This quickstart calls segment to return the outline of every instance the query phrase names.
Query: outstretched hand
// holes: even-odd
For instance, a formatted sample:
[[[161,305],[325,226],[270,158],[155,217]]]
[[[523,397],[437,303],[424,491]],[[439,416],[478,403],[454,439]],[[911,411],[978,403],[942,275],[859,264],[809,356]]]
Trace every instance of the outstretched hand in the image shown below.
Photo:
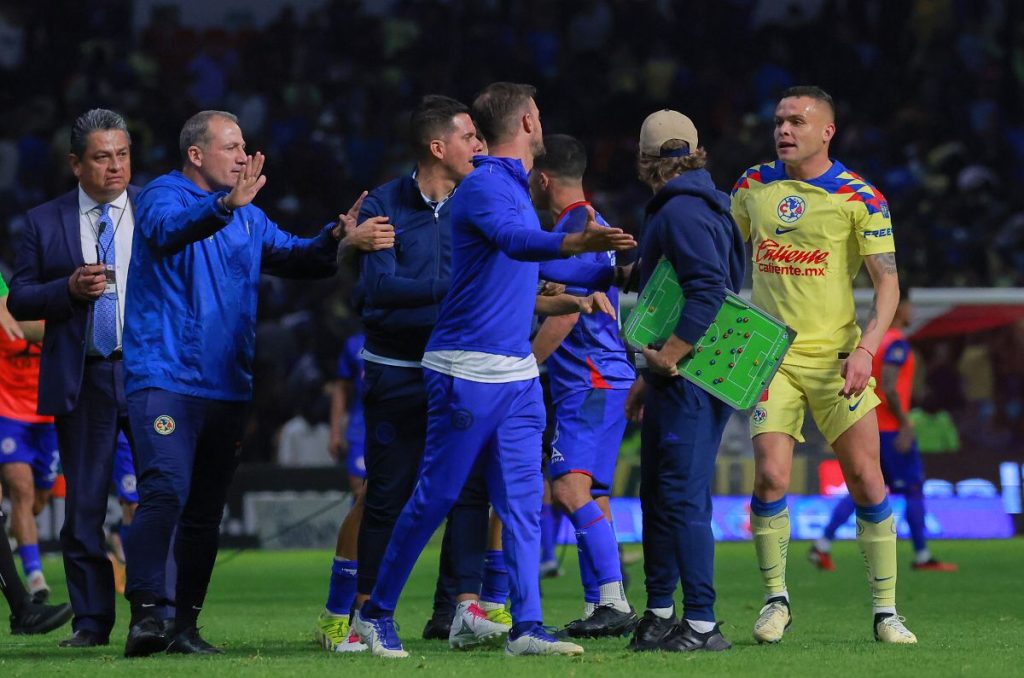
[[[224,199],[224,206],[231,211],[249,204],[266,183],[266,177],[262,174],[265,158],[262,153],[257,152],[251,156],[247,156],[246,162],[236,179],[235,185]]]
[[[597,223],[595,213],[591,207],[587,206],[587,220],[583,231],[567,235],[563,241],[562,249],[565,254],[577,254],[585,252],[605,252],[611,250],[624,250],[634,248],[637,244],[633,236],[618,228],[605,227]]]

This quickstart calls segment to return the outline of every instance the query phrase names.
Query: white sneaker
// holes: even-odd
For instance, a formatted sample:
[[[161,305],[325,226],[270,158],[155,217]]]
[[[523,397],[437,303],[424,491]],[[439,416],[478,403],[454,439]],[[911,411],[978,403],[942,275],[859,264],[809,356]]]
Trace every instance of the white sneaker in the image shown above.
[[[916,636],[904,626],[905,618],[894,614],[879,615],[875,614],[874,633],[875,639],[880,642],[894,644],[916,644],[917,640]]]
[[[508,632],[512,626],[492,621],[475,600],[470,600],[459,603],[453,619],[449,636],[449,643],[451,648],[460,649],[478,645],[499,638]]]
[[[785,597],[770,598],[762,608],[753,630],[753,637],[759,643],[778,643],[782,638],[786,630],[792,622],[792,616],[789,604]]]
[[[509,656],[548,655],[580,655],[585,652],[582,646],[570,642],[560,641],[549,635],[542,627],[538,626],[514,639],[509,638],[506,643],[505,654]]]
[[[360,611],[356,611],[352,626],[359,638],[370,650],[374,656],[389,658],[405,658],[409,656],[402,646],[393,617],[385,617],[369,619],[363,618]]]
[[[335,646],[334,652],[341,653],[350,653],[367,651],[369,649],[367,645],[362,643],[358,635],[353,629],[345,641]]]

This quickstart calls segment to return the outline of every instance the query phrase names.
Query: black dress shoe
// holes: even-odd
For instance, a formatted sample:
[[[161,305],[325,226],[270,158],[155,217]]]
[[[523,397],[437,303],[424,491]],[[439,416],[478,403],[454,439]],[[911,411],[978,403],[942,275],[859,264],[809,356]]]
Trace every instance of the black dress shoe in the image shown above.
[[[703,633],[694,630],[684,618],[678,622],[662,641],[660,647],[664,651],[676,652],[701,651],[722,651],[731,649],[731,645],[720,632],[720,624],[716,624],[711,631]]]
[[[109,637],[100,636],[92,632],[83,630],[77,630],[72,635],[58,643],[58,646],[64,648],[84,648],[101,646],[105,646],[109,644]]]
[[[203,639],[199,634],[197,627],[193,626],[176,633],[171,639],[167,649],[167,654],[192,654],[213,655],[224,654],[223,650],[212,645]]]
[[[666,619],[659,617],[649,610],[647,610],[637,624],[627,649],[639,652],[644,651],[656,651],[661,649],[661,641],[675,628],[676,620],[674,616]]]
[[[575,638],[589,638],[623,636],[628,634],[636,627],[638,620],[635,612],[631,609],[625,613],[607,605],[596,607],[594,611],[589,617],[571,622],[565,628],[566,635]]]
[[[130,627],[125,646],[124,657],[143,657],[165,651],[168,646],[168,638],[161,620],[154,617],[144,617]]]
[[[25,602],[19,615],[10,615],[10,627],[12,635],[45,634],[67,623],[73,616],[73,611],[70,604],[66,603],[61,605],[48,605]],[[6,538],[1,534],[0,538]]]
[[[422,635],[423,639],[428,640],[434,639],[447,640],[449,639],[453,615],[445,614],[435,614],[428,621],[425,626]]]

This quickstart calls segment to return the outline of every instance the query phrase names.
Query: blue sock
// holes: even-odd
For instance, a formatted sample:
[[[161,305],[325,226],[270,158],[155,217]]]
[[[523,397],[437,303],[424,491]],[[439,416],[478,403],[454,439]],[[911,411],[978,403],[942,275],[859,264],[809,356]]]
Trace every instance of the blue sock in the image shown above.
[[[581,581],[584,592],[584,600],[588,603],[598,604],[600,601],[600,586],[598,582],[598,576],[588,551],[584,548],[582,540],[577,536],[578,557],[579,561]]]
[[[773,502],[765,502],[756,497],[756,495],[752,495],[750,504],[751,512],[760,517],[769,517],[774,516],[782,512],[787,506],[787,500],[785,495],[779,499]]]
[[[906,503],[906,518],[909,528],[915,552],[919,552],[925,550],[927,546],[925,518],[926,512],[923,494],[920,487],[909,490],[905,495]]]
[[[524,621],[513,624],[512,628],[509,633],[510,640],[515,640],[522,635],[536,628],[541,626],[540,621]]]
[[[42,570],[40,555],[38,544],[28,544],[30,545],[19,546],[17,550],[22,563],[23,570],[26,576],[34,572]],[[7,538],[3,534],[0,538]]]
[[[541,562],[549,562],[556,559],[555,553],[556,523],[554,510],[551,504],[542,504],[541,515]]]
[[[618,546],[612,526],[607,520],[596,502],[592,500],[573,513],[570,519],[576,531],[577,542],[581,550],[586,552],[594,572],[597,586],[621,580],[622,578],[618,555]]]
[[[502,550],[490,550],[485,553],[483,583],[480,600],[484,602],[497,603],[504,605],[509,595],[509,573],[505,564],[504,554]]]
[[[332,567],[327,601],[325,606],[328,612],[337,615],[349,615],[356,596],[357,574],[357,561],[343,560],[336,557],[333,562]]]
[[[824,538],[830,541],[835,540],[835,535],[839,527],[846,523],[855,510],[855,505],[851,495],[847,494],[837,503],[832,512],[830,520],[824,531]]]
[[[891,516],[892,511],[888,496],[886,496],[881,502],[873,506],[856,506],[856,513],[858,518],[867,522],[875,523],[879,523]]]

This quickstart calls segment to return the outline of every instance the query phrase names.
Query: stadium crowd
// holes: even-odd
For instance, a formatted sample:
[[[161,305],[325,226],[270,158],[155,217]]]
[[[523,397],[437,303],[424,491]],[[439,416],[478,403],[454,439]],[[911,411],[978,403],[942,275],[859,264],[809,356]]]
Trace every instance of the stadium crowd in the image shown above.
[[[820,1],[636,2],[605,0],[574,2],[367,2],[332,0],[302,16],[286,6],[270,24],[256,27],[241,14],[221,28],[203,30],[182,23],[171,5],[138,22],[132,2],[74,3],[56,13],[38,4],[6,3],[0,8],[0,29],[7,38],[0,54],[0,198],[0,269],[9,274],[27,210],[70,185],[65,159],[68,120],[92,105],[107,105],[126,114],[133,137],[134,184],[142,185],[176,163],[175,140],[180,121],[203,107],[237,112],[252,147],[265,151],[271,178],[262,201],[272,217],[312,232],[327,209],[409,166],[403,119],[423,92],[442,91],[467,101],[482,84],[497,79],[537,83],[548,129],[570,132],[583,140],[592,156],[586,189],[611,222],[637,232],[645,194],[634,168],[635,121],[657,106],[673,103],[685,107],[701,128],[713,159],[709,168],[719,188],[727,189],[752,159],[771,157],[770,116],[778,90],[798,82],[819,82],[839,101],[836,154],[883,190],[893,206],[902,277],[914,286],[1024,285],[1024,202],[1012,188],[1024,168],[1024,42],[1024,13],[1015,3],[942,0],[912,3]],[[248,461],[274,458],[273,435],[296,411],[280,407],[280,394],[258,385],[289,383],[290,401],[325,413],[324,401],[309,395],[332,371],[342,339],[353,331],[347,290],[334,281],[292,283],[265,279],[261,291],[256,410],[244,451]]]
[[[425,630],[461,648],[507,635],[506,654],[581,654],[584,648],[544,630],[537,585],[544,549],[540,455],[545,426],[538,363],[548,359],[554,419],[548,471],[553,502],[571,518],[580,547],[585,614],[564,628],[567,638],[632,635],[632,650],[729,650],[714,614],[710,478],[732,405],[679,377],[679,360],[701,350],[727,294],[754,280],[753,302],[798,330],[789,352],[750,396],[755,478],[750,521],[765,594],[753,638],[777,644],[792,621],[786,579],[791,461],[806,409],[842,464],[851,494],[842,522],[855,512],[872,597],[874,640],[916,644],[895,606],[896,532],[887,489],[918,497],[915,569],[956,569],[933,558],[923,543],[923,475],[908,413],[914,366],[902,328],[909,325],[907,285],[1024,286],[1024,202],[1008,189],[1024,160],[1024,129],[1018,126],[1024,54],[1006,32],[1024,30],[1013,6],[992,2],[851,3],[818,1],[706,3],[695,18],[673,3],[335,2],[300,13],[288,8],[260,29],[239,15],[225,28],[199,32],[183,24],[173,5],[161,6],[130,39],[95,39],[133,22],[131,2],[52,15],[22,7],[0,9],[0,70],[10,93],[0,150],[0,257],[17,260],[7,304],[20,325],[4,315],[9,340],[43,355],[37,393],[19,392],[17,414],[52,416],[69,490],[62,543],[75,624],[63,647],[106,646],[111,636],[115,582],[107,571],[101,527],[119,433],[133,452],[140,485],[125,546],[131,618],[124,655],[223,652],[199,636],[197,623],[216,558],[221,512],[239,460],[268,460],[286,441],[297,461],[313,443],[339,451],[338,428],[312,425],[339,416],[352,395],[364,405],[366,463],[352,467],[355,510],[341,527],[318,637],[326,650],[405,658],[393,616],[416,557],[442,521],[449,520],[438,578],[439,608]],[[641,621],[626,596],[607,499],[626,418],[641,423],[647,606]],[[616,323],[618,290],[641,289],[664,257],[688,300],[670,335],[642,349],[636,379]],[[68,620],[70,606],[48,606],[46,581],[32,581],[39,545],[18,546],[31,589],[24,591],[5,551],[0,576],[16,633],[43,633]],[[748,239],[754,248],[788,248],[797,256],[744,273]],[[876,292],[861,332],[848,286],[857,275]],[[946,353],[934,346],[928,387],[939,390]],[[825,570],[833,530],[811,552]],[[886,466],[896,450],[913,452],[914,465]],[[364,363],[335,368],[342,345]],[[677,621],[673,597],[681,580],[685,615]],[[890,78],[875,75],[890,61],[908,65]],[[963,96],[952,102],[945,81],[965,82]],[[614,257],[641,243],[636,266]],[[705,134],[687,116],[664,107],[682,101]],[[17,432],[51,422],[18,419]],[[20,449],[14,434],[4,439],[5,455]],[[356,382],[347,394],[334,378]]]

